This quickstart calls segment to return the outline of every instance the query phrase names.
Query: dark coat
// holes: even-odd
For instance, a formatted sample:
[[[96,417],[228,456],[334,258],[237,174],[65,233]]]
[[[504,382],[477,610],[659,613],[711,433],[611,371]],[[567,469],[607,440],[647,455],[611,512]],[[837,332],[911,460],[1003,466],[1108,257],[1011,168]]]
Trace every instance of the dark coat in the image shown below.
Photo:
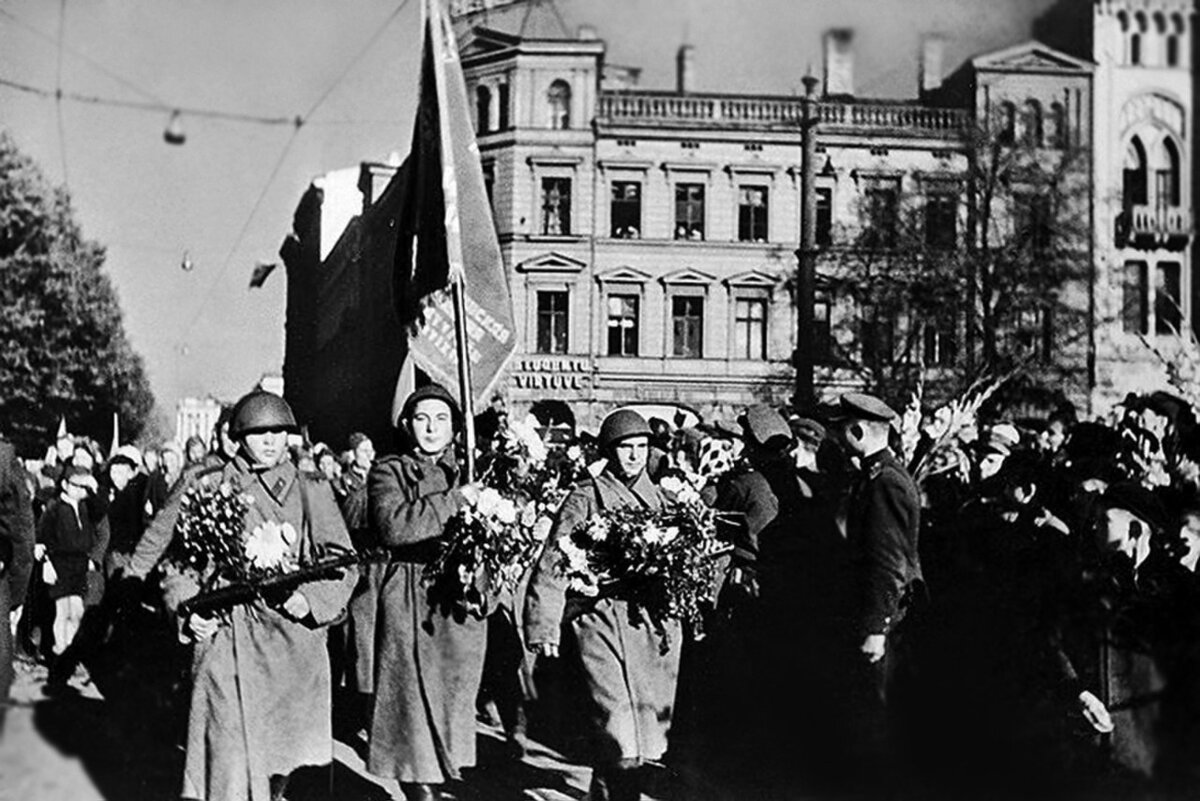
[[[575,638],[591,702],[591,720],[599,747],[596,762],[609,763],[622,759],[659,759],[666,751],[679,671],[681,628],[677,622],[668,621],[667,630],[671,646],[665,654],[660,652],[659,640],[646,620],[631,622],[628,603],[615,598],[587,599],[567,595],[567,581],[559,567],[559,553],[553,544],[602,510],[634,507],[661,508],[664,496],[644,472],[629,486],[608,469],[595,478],[577,484],[562,505],[555,527],[533,572],[525,604],[525,638],[530,645],[558,643],[564,621]]]
[[[94,523],[87,502],[81,501],[78,506],[78,515],[72,506],[60,498],[48,502],[38,523],[37,543],[46,545],[46,554],[57,575],[56,583],[47,587],[50,598],[55,599],[73,595],[86,596],[88,588],[88,571],[102,564],[108,543],[107,522]]]
[[[885,449],[865,458],[846,500],[846,531],[857,584],[857,623],[861,635],[887,633],[901,621],[910,592],[924,587],[918,553],[918,534],[920,522],[920,503],[918,491],[911,477],[889,450]]]
[[[10,602],[14,608],[23,604],[32,570],[35,529],[29,488],[25,479],[25,472],[11,443],[0,440],[0,565],[0,574],[8,586]]]
[[[328,764],[333,758],[331,719],[332,682],[324,628],[343,613],[357,574],[350,568],[341,577],[312,582],[299,588],[311,607],[310,617],[298,622],[261,602],[233,607],[212,639],[196,645],[182,797],[213,801],[267,801],[270,775],[284,775],[301,766]],[[333,556],[351,551],[350,540],[328,483],[301,476],[290,460],[262,473],[253,473],[240,456],[218,473],[209,473],[203,480],[228,481],[254,498],[245,523],[248,530],[268,521],[291,524],[301,535],[293,546],[293,555],[303,561],[319,556]]]
[[[366,562],[360,568],[359,582],[350,602],[347,641],[347,670],[355,689],[360,693],[371,694],[375,692],[375,649],[380,588],[388,566],[375,562]],[[354,545],[360,552],[377,548],[380,543],[370,523],[367,486],[367,479],[351,467],[343,474],[338,491],[339,503]]]
[[[436,554],[447,523],[464,504],[463,495],[456,489],[460,475],[450,452],[437,461],[411,453],[383,458],[373,466],[368,477],[369,516],[380,543],[391,550],[392,558],[380,580],[375,667],[376,690],[367,767],[371,773],[405,782],[436,783],[459,778],[461,768],[475,765],[475,700],[481,681],[486,643],[486,621],[468,617],[458,620],[431,604],[421,578],[424,567]]]
[[[11,629],[8,623],[10,610],[23,604],[32,569],[33,560],[34,526],[30,493],[25,478],[25,471],[17,458],[12,445],[0,439],[0,706],[7,701],[13,678]],[[0,725],[4,713],[0,710]]]

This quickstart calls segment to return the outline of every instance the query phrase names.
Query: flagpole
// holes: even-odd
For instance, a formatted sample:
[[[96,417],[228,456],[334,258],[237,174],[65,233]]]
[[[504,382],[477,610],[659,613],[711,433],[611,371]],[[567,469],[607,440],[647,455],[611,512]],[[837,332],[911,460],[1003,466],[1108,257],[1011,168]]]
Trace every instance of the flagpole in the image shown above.
[[[457,241],[457,189],[452,178],[447,182],[447,176],[453,176],[454,170],[449,123],[447,116],[448,103],[444,61],[448,55],[446,45],[447,38],[452,35],[446,24],[440,0],[426,0],[421,6],[427,14],[427,24],[432,31],[431,37],[434,50],[434,83],[438,100],[441,156],[446,207],[446,233],[450,291],[452,295],[456,341],[457,373],[463,421],[466,481],[471,482],[475,480],[475,439],[473,394],[471,380],[465,296],[465,273],[461,243]]]
[[[467,335],[464,280],[461,275],[451,284],[455,321],[458,374],[458,380],[463,417],[463,426],[465,442],[466,476],[468,482],[475,481],[475,434],[473,400],[471,386],[468,333]]]

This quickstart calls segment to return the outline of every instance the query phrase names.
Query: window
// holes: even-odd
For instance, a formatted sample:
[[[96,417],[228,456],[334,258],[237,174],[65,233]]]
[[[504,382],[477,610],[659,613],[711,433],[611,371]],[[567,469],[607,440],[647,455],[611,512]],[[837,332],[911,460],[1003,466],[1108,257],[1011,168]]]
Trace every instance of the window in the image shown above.
[[[1042,108],[1039,102],[1031,99],[1026,102],[1022,122],[1023,143],[1028,147],[1039,148],[1043,145],[1043,119]]]
[[[894,314],[880,308],[866,307],[860,326],[862,360],[867,364],[873,366],[892,364],[896,361],[897,321]]]
[[[705,235],[704,205],[705,197],[705,188],[704,184],[681,183],[676,185],[675,192],[675,239],[703,240]]]
[[[868,247],[887,249],[895,247],[897,235],[900,183],[899,179],[875,179],[868,184],[865,192],[867,225],[866,237]]]
[[[509,126],[509,87],[507,83],[500,83],[497,92],[498,119],[497,130],[507,130]]]
[[[1163,140],[1160,157],[1160,166],[1156,175],[1156,204],[1161,207],[1165,206],[1176,207],[1180,205],[1180,158],[1178,150],[1172,140],[1168,138]]]
[[[768,234],[768,188],[758,186],[741,186],[739,193],[738,240],[744,242],[766,242]]]
[[[1142,64],[1143,58],[1142,48],[1144,35],[1148,30],[1148,24],[1147,19],[1144,13],[1139,11],[1134,16],[1134,25],[1135,29],[1130,38],[1130,63],[1134,65],[1138,65]]]
[[[925,235],[927,247],[938,250],[953,250],[957,243],[957,234],[958,200],[956,194],[946,189],[929,194],[926,199],[925,212]]]
[[[636,181],[617,181],[612,184],[611,219],[611,236],[615,238],[624,238],[635,239],[640,238],[641,216],[641,183]]]
[[[558,79],[551,84],[546,95],[549,109],[549,128],[558,130],[569,129],[570,123],[571,87],[565,80]]]
[[[1180,264],[1176,262],[1159,262],[1157,265],[1154,309],[1155,319],[1155,333],[1161,335],[1173,335],[1181,332],[1183,319],[1182,313],[1181,276]]]
[[[1149,334],[1149,279],[1147,262],[1142,261],[1126,262],[1124,271],[1122,312],[1123,330],[1128,333],[1139,334]]]
[[[1049,308],[1025,308],[1012,313],[1012,322],[1009,334],[1011,346],[1016,353],[1023,354],[1027,357],[1043,361],[1051,359],[1053,339],[1052,315]]]
[[[568,350],[569,313],[568,311],[569,292],[560,290],[537,292],[537,319],[536,344],[538,353],[547,354],[565,354]]]
[[[814,297],[812,340],[812,356],[815,364],[831,364],[834,360],[833,340],[831,323],[832,313],[832,300],[827,296],[819,294]]]
[[[541,234],[546,235],[567,236],[571,234],[570,214],[571,210],[571,180],[567,178],[542,178],[542,219]]]
[[[672,338],[672,355],[677,357],[702,358],[703,314],[704,297],[698,296],[676,296],[671,298]]]
[[[493,162],[485,162],[481,164],[485,190],[490,210],[495,217],[494,195],[495,181],[495,166]]]
[[[492,99],[490,90],[486,86],[480,85],[476,87],[476,101],[477,133],[481,135],[490,132],[491,102]]]
[[[816,190],[816,243],[818,247],[827,247],[832,244],[833,211],[832,204],[832,188],[819,186]]]
[[[932,367],[951,367],[955,365],[957,357],[957,340],[956,321],[951,315],[925,324],[923,331],[923,358],[926,365]]]
[[[997,139],[1002,144],[1013,144],[1016,139],[1016,108],[1013,103],[1006,101],[999,104],[998,111],[998,134]]]
[[[639,351],[639,298],[635,295],[609,295],[607,301],[607,312],[608,356],[637,356]]]
[[[1050,105],[1046,143],[1050,148],[1059,149],[1066,149],[1068,141],[1066,123],[1066,115],[1064,106],[1060,103],[1055,102]]]
[[[1053,242],[1053,230],[1050,198],[1046,195],[1029,193],[1014,193],[1013,199],[1014,213],[1014,232],[1018,244],[1028,244],[1034,254],[1042,254],[1049,250]]]
[[[1182,65],[1181,43],[1185,30],[1183,18],[1178,14],[1171,14],[1170,19],[1170,31],[1166,43],[1166,62],[1169,67],[1177,67]]]
[[[738,298],[735,302],[734,331],[734,358],[762,360],[766,358],[767,329],[766,331],[767,303],[766,299]]]
[[[1130,141],[1126,149],[1123,173],[1123,207],[1128,208],[1135,205],[1143,205],[1148,202],[1147,169],[1146,151],[1139,137],[1134,136]]]

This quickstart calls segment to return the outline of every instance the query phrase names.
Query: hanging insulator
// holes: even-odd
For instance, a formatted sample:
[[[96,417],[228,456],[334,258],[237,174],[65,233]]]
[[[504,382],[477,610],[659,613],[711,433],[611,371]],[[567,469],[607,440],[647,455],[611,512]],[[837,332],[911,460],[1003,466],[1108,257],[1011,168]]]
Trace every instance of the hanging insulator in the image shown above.
[[[195,265],[193,261],[190,257],[189,252],[185,250],[182,257],[180,265],[181,269],[186,272],[192,271]]]
[[[163,133],[163,138],[166,143],[173,145],[183,145],[186,141],[186,133],[183,128],[180,110],[175,110],[172,114],[166,127]]]

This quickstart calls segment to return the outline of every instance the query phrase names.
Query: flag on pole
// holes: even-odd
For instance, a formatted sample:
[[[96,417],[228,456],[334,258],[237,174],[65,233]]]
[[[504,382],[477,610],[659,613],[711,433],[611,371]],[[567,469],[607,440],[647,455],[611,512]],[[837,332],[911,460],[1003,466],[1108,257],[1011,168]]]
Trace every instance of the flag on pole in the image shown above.
[[[516,346],[511,296],[487,195],[455,37],[438,0],[426,0],[420,95],[399,217],[399,239],[396,254],[397,298],[402,319],[417,332],[410,343],[410,356],[426,374],[481,406],[493,392]],[[455,291],[459,292],[463,320],[455,317]],[[458,324],[462,323],[467,347],[459,347]],[[465,349],[469,369],[461,369],[459,354]],[[468,376],[470,392],[464,395],[460,376]]]
[[[56,442],[63,440],[69,436],[65,420],[65,416],[60,416],[60,420],[58,426],[56,434]]]
[[[109,457],[111,458],[115,456],[120,446],[119,435],[119,416],[117,412],[113,412],[113,432],[109,452]]]

